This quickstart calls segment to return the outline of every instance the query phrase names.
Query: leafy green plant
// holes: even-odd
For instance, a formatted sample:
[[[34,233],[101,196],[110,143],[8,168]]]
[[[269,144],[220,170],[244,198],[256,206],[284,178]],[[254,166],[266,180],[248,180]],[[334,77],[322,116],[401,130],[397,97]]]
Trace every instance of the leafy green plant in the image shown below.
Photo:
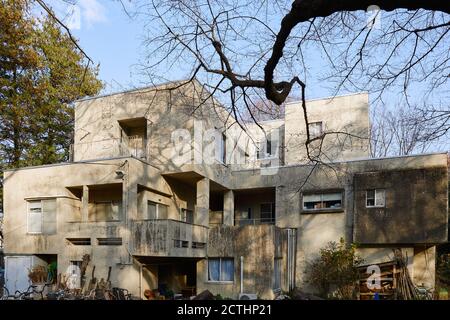
[[[356,282],[359,277],[359,273],[357,267],[362,264],[363,260],[356,254],[356,245],[346,246],[344,239],[342,237],[339,243],[334,242],[329,242],[324,248],[320,249],[320,253],[318,257],[308,264],[307,269],[308,281],[319,290],[319,295],[325,298],[344,299],[352,299],[356,297]]]

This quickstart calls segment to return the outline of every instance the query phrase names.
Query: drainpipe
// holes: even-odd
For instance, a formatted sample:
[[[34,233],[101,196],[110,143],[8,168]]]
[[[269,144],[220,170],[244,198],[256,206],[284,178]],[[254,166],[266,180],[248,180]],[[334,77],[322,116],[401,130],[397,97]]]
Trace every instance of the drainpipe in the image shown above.
[[[244,258],[242,255],[240,258],[240,265],[241,263],[240,270],[240,293],[243,294],[243,279],[244,271],[243,273],[244,263]]]
[[[142,281],[143,271],[143,267],[142,263],[139,263],[139,295],[141,300],[143,295],[142,288]]]

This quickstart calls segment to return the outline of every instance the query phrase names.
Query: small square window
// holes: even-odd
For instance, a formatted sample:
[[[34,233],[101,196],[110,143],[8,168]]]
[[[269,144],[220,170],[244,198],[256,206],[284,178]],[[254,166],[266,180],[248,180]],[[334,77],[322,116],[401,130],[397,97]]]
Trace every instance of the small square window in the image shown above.
[[[366,207],[385,207],[385,189],[369,189],[371,190],[366,190]]]
[[[319,137],[323,134],[323,122],[311,122],[313,123],[309,123],[308,128],[309,126],[309,130],[310,138],[313,139]]]

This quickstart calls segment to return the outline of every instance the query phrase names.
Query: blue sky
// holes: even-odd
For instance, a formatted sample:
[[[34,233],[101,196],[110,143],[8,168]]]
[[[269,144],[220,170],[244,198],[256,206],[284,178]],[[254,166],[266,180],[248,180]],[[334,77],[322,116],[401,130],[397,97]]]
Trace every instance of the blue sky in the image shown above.
[[[100,78],[106,84],[103,93],[114,92],[147,85],[152,82],[139,73],[139,63],[145,55],[146,50],[142,43],[145,33],[145,21],[127,16],[121,3],[117,0],[77,0],[75,6],[61,0],[49,0],[45,2],[52,7],[58,17],[71,29],[71,33],[77,38],[81,47],[96,63],[100,63]],[[331,91],[327,90],[323,85],[310,83],[308,87],[308,98],[317,98],[331,95]],[[169,75],[164,75],[172,80],[184,79],[186,75],[173,72]],[[133,3],[125,0],[122,2],[132,11]]]
[[[142,85],[142,80],[136,71],[136,65],[139,61],[142,54],[142,48],[143,24],[134,19],[130,19],[125,13],[120,2],[107,0],[79,0],[76,6],[68,5],[60,0],[53,0],[47,2],[55,11],[58,17],[64,21],[70,28],[72,33],[79,41],[80,46],[96,63],[100,63],[100,77],[105,83],[105,92],[119,91],[134,86]]]

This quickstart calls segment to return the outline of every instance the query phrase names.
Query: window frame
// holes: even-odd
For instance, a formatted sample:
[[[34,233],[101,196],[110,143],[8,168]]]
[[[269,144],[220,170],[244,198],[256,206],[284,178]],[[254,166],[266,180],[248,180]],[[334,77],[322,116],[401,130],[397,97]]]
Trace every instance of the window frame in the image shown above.
[[[180,208],[179,215],[179,221],[190,224],[196,224],[194,223],[195,221],[194,210],[191,210],[187,208]],[[190,213],[190,215],[192,218],[192,222],[187,221],[188,213]],[[185,219],[183,221],[183,215]],[[184,213],[183,211],[184,209]]]
[[[43,216],[43,206],[42,199],[36,199],[32,200],[26,200],[27,204],[27,234],[35,235],[39,235],[43,234],[43,225],[44,221]],[[40,230],[41,231],[37,232],[30,231],[30,204],[33,202],[39,202],[40,204],[40,221],[41,219],[40,226]]]
[[[300,201],[301,211],[301,213],[307,214],[322,213],[340,213],[344,211],[345,209],[344,203],[345,197],[345,191],[341,189],[329,189],[327,190],[321,190],[302,193]],[[305,208],[304,204],[304,200],[305,196],[314,195],[320,195],[321,199],[321,201],[322,205],[324,201],[323,199],[323,195],[332,194],[338,194],[338,192],[341,196],[341,205],[340,207],[332,208],[327,208],[309,209]]]
[[[236,272],[234,257],[209,257],[207,258],[206,277],[206,283],[225,284],[233,284],[235,281],[235,270]],[[224,260],[232,260],[233,266],[233,280],[222,280],[220,279],[222,274],[222,261]],[[219,280],[210,280],[209,277],[210,260],[219,260]]]
[[[272,131],[269,131],[262,140],[257,143],[258,146],[256,150],[256,159],[259,160],[268,160],[277,159],[278,153],[278,149],[279,145],[278,140],[276,140],[272,139]]]
[[[308,123],[308,129],[310,134],[310,138],[313,139],[322,136],[324,132],[324,122],[322,121],[316,121]],[[311,126],[314,125],[318,125],[316,124],[320,124],[320,133],[318,134],[312,134],[311,131]]]
[[[168,213],[169,207],[170,206],[159,202],[148,200],[147,203],[147,218],[143,220],[167,220],[169,215]],[[151,204],[155,204],[156,210],[156,218],[150,218],[148,210],[149,210],[149,205]],[[166,209],[166,216],[165,218],[161,218],[160,215],[160,210],[161,206],[164,206]]]
[[[43,197],[41,198],[25,198],[26,204],[26,234],[33,235],[53,235],[57,234],[58,224],[57,212],[58,210],[57,197]],[[40,231],[36,232],[30,231],[30,204],[33,202],[40,202]],[[45,216],[46,211],[48,214],[52,212],[43,210],[45,208],[44,201],[55,201],[55,206],[53,214],[55,219],[54,224],[55,222],[55,232],[47,232]]]
[[[259,205],[260,212],[259,222],[262,223],[263,223],[263,219],[270,219],[270,221],[264,221],[265,223],[272,224],[272,223],[275,224],[276,220],[276,204],[273,200],[272,202],[261,202]],[[263,212],[262,207],[264,205],[269,205],[270,207],[270,218],[263,218],[262,215]],[[268,213],[268,211],[263,211],[266,213]]]
[[[365,200],[365,204],[366,208],[386,208],[386,189],[384,188],[375,188],[371,189],[366,189],[365,192],[366,195]],[[383,205],[377,205],[377,191],[382,191],[384,200],[383,203]],[[368,194],[369,191],[373,191],[374,192],[374,196],[373,199],[374,205],[368,205],[368,199],[369,201]]]

